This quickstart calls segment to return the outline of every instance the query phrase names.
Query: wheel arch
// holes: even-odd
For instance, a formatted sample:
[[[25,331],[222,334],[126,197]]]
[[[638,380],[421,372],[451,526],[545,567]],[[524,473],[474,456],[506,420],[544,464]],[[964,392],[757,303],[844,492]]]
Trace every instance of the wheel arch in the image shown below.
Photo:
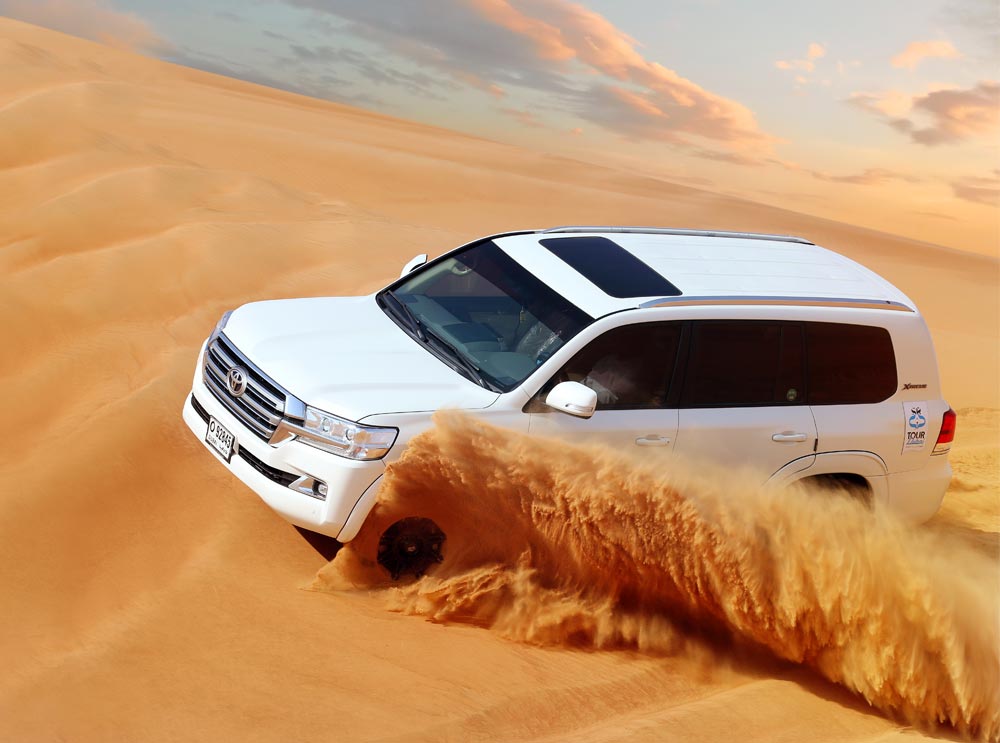
[[[340,543],[346,543],[354,539],[357,535],[375,504],[384,477],[380,475],[365,491],[358,500],[349,515],[347,520],[336,538]]]
[[[881,457],[871,452],[861,451],[840,451],[838,452],[827,452],[815,455],[813,463],[803,470],[797,462],[790,463],[773,474],[768,482],[777,485],[786,485],[806,479],[817,478],[834,480],[838,479],[859,484],[862,479],[869,489],[873,503],[886,503],[888,499],[887,467]]]

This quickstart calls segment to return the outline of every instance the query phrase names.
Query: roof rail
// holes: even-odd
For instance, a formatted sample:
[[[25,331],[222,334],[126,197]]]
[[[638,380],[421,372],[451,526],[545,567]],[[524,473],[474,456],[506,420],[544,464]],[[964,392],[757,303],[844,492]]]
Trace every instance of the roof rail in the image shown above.
[[[814,245],[814,243],[801,237],[760,233],[722,231],[663,228],[632,226],[561,226],[538,231],[543,234],[556,233],[630,233],[709,237],[723,237],[798,243],[809,245]]]
[[[689,296],[669,296],[651,300],[638,304],[639,308],[654,308],[688,306],[733,305],[773,305],[835,307],[855,309],[874,309],[909,312],[914,313],[914,309],[900,302],[882,299],[849,297],[771,296],[767,295]]]

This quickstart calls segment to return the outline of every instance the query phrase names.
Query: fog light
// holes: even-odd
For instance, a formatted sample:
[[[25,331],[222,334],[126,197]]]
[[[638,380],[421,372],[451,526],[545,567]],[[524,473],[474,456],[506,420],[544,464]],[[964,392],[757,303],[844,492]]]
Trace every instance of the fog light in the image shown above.
[[[325,500],[328,492],[328,488],[326,484],[308,475],[304,475],[288,485],[288,487],[296,491],[321,500]]]

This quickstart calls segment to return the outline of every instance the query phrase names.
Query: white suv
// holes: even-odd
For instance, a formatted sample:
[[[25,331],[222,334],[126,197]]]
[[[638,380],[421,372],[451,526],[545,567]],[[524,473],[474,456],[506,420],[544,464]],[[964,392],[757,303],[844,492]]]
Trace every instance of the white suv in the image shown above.
[[[858,264],[801,238],[758,234],[622,227],[564,227],[549,230],[512,232],[479,239],[428,262],[418,255],[393,284],[371,296],[258,301],[225,314],[202,349],[184,416],[189,427],[228,468],[289,522],[346,542],[354,538],[376,500],[382,473],[442,407],[465,410],[508,428],[574,440],[595,439],[625,450],[637,447],[724,462],[753,464],[773,483],[820,477],[848,484],[872,502],[918,522],[936,513],[951,476],[948,454],[956,417],[942,397],[933,345],[926,324],[911,300],[888,282]],[[385,548],[440,553],[440,539],[417,545],[404,527],[392,533]]]

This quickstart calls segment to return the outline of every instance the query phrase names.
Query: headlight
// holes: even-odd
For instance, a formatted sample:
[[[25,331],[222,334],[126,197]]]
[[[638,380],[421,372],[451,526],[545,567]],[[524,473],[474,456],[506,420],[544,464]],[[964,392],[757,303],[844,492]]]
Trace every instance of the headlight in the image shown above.
[[[371,460],[380,459],[388,453],[398,434],[398,429],[394,428],[365,426],[306,405],[306,415],[300,438],[303,442],[338,455],[357,460]]]

